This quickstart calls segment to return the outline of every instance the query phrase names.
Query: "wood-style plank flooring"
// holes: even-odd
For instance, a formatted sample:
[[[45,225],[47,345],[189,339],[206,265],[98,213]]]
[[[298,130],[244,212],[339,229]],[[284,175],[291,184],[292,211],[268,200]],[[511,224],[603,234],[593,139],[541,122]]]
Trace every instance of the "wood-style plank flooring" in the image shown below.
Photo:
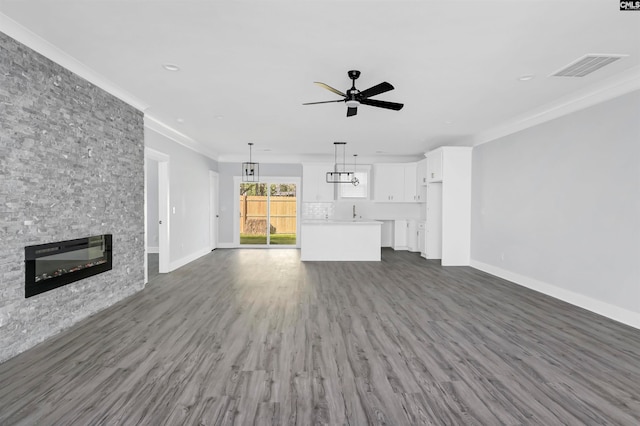
[[[197,425],[246,424],[281,425],[364,425],[368,424],[405,425],[423,424],[472,425],[640,424],[640,331],[466,267],[443,268],[412,253],[383,250],[383,262],[300,262],[297,250],[218,250],[172,273],[154,276],[145,290],[96,315],[36,347],[0,365],[0,424],[86,425],[93,424]]]

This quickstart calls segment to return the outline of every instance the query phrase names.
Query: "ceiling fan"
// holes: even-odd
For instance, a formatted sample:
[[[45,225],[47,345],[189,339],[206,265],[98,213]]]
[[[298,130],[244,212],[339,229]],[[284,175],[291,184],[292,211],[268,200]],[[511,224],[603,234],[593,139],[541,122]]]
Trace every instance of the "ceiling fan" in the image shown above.
[[[315,102],[305,103],[302,105],[307,105],[338,102],[345,102],[347,106],[347,117],[353,116],[357,114],[357,109],[359,105],[366,105],[394,110],[398,111],[403,108],[403,104],[372,99],[369,98],[395,89],[390,83],[386,82],[381,83],[363,91],[360,91],[355,88],[355,81],[360,75],[360,71],[356,70],[351,70],[347,72],[349,77],[352,81],[352,87],[348,90],[346,94],[324,83],[318,82],[314,83],[344,98],[338,100]]]

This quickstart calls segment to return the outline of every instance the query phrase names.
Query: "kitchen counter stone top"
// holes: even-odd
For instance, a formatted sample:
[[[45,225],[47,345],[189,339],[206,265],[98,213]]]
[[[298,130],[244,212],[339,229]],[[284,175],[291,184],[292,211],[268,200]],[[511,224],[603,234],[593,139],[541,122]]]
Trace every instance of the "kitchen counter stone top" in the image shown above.
[[[302,221],[302,225],[382,225],[384,222],[368,219],[306,219]]]

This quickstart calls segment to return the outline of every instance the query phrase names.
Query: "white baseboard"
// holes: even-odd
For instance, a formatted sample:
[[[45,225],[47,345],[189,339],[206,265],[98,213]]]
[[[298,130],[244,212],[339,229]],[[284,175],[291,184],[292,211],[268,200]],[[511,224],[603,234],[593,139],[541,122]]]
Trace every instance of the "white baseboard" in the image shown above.
[[[236,248],[238,247],[236,244],[227,242],[218,242],[217,248],[222,248],[226,249],[231,248]]]
[[[640,313],[631,311],[593,298],[558,287],[541,281],[472,259],[469,265],[472,267],[522,286],[536,291],[574,305],[598,314],[635,328],[640,330]]]
[[[182,258],[169,263],[169,271],[173,271],[199,258],[211,252],[211,250],[207,248],[204,248]]]
[[[147,253],[150,254],[155,254],[159,253],[159,247],[147,247]]]

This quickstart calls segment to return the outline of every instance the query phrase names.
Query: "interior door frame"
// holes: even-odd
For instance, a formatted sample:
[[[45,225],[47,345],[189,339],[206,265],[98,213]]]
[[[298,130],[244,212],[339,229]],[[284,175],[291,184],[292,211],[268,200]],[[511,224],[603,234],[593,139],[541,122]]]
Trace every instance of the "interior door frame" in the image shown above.
[[[263,245],[240,245],[240,209],[239,207],[240,197],[238,189],[240,184],[249,182],[242,182],[242,176],[234,176],[233,179],[234,208],[233,221],[234,236],[233,243],[236,248],[256,248],[283,249],[300,248],[300,236],[301,226],[300,213],[302,193],[301,188],[301,177],[260,176],[260,182],[250,182],[270,185],[281,183],[290,183],[296,185],[296,245],[272,245],[268,243]],[[270,242],[268,237],[267,242]]]
[[[147,264],[148,258],[147,248],[148,240],[147,195],[147,185],[146,166],[148,158],[158,163],[158,218],[162,225],[158,224],[159,228],[159,273],[166,273],[170,272],[169,266],[170,252],[170,176],[169,172],[170,156],[166,154],[146,146],[144,150],[145,166],[145,181],[144,185],[145,225],[145,283],[148,282],[148,268]]]
[[[211,170],[209,171],[210,193],[210,204],[209,208],[210,216],[209,224],[210,228],[209,236],[210,248],[212,251],[216,249],[218,245],[219,227],[219,173]]]

